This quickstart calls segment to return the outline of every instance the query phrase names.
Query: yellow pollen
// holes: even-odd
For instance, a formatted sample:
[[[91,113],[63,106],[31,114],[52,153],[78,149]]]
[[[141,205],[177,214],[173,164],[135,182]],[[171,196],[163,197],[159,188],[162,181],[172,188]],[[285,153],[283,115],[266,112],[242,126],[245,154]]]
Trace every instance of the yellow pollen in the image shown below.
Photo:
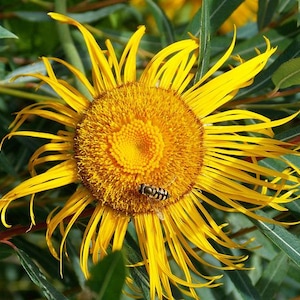
[[[157,213],[160,209],[177,202],[190,192],[201,171],[204,156],[203,141],[204,128],[201,122],[180,96],[173,91],[159,88],[146,86],[141,83],[130,83],[105,92],[92,102],[90,106],[84,113],[82,119],[77,125],[74,143],[75,158],[77,163],[79,178],[92,195],[103,205],[108,206],[115,210],[117,214],[133,215],[147,213]],[[151,190],[169,195],[166,197],[158,194],[150,195],[138,189],[142,184],[155,187]]]
[[[110,153],[116,160],[120,167],[122,167],[124,171],[133,174],[144,174],[146,169],[148,173],[159,167],[160,160],[163,156],[164,144],[163,138],[157,126],[153,126],[150,121],[144,122],[140,120],[134,120],[130,123],[123,126],[120,131],[113,133],[108,139],[109,143],[111,146]]]

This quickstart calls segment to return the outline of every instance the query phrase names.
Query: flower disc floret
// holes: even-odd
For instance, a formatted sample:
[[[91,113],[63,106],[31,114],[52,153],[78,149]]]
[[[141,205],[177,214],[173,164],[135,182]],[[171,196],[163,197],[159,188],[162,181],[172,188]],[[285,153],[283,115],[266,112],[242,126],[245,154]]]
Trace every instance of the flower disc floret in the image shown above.
[[[126,172],[132,174],[145,174],[159,167],[159,162],[163,155],[164,145],[163,138],[157,126],[153,126],[149,120],[145,123],[141,120],[133,120],[132,122],[124,126],[117,132],[111,133],[113,134],[107,138],[111,148],[111,154],[119,166]]]
[[[171,196],[165,204],[174,203],[191,190],[200,171],[203,154],[202,140],[203,128],[201,123],[180,97],[173,91],[155,87],[148,87],[141,83],[130,83],[104,93],[90,105],[77,127],[75,141],[75,154],[81,179],[84,184],[98,201],[120,212],[131,215],[153,211],[153,205],[146,196],[139,193],[138,188],[143,183],[167,189]]]

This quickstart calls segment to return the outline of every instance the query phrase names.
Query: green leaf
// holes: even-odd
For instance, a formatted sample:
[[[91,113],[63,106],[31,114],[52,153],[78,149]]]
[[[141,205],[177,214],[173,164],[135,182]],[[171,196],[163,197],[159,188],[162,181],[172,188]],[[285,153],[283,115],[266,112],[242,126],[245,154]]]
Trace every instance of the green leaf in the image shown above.
[[[254,241],[249,244],[249,248],[255,248],[254,254],[268,261],[272,260],[278,253],[278,248],[264,235],[258,230],[254,230],[255,228],[249,218],[242,214],[226,214],[226,219],[230,225],[230,230],[233,232],[243,231],[245,229],[250,231],[243,236],[244,239],[254,239]],[[253,230],[249,229],[253,228]],[[252,262],[250,265],[252,266]]]
[[[277,0],[259,0],[259,6],[257,20],[259,30],[261,30],[267,26],[271,21],[274,14],[277,8],[279,1]]]
[[[214,0],[212,1],[204,1],[204,5],[210,6],[210,26],[212,34],[216,32],[219,28],[226,20],[232,13],[244,0]],[[200,26],[200,21],[203,15],[202,10],[204,6],[203,4],[191,21],[188,25],[184,32],[191,32],[194,36],[199,36],[201,31],[207,29]]]
[[[296,200],[291,202],[285,205],[289,210],[289,212],[295,217],[293,218],[300,219],[300,200]]]
[[[0,170],[2,170],[8,174],[13,176],[16,177],[17,177],[17,174],[14,168],[11,164],[11,162],[7,157],[3,151],[1,151],[0,154]]]
[[[283,132],[276,134],[274,138],[278,140],[284,141],[288,142],[294,139],[299,137],[300,127],[300,126],[291,127],[293,128],[289,128]]]
[[[216,32],[219,28],[228,18],[233,12],[244,0],[229,0],[231,1],[225,0],[214,0],[212,1],[211,12],[211,32]]]
[[[148,4],[152,14],[155,19],[159,31],[161,40],[163,46],[166,46],[174,42],[175,40],[174,34],[172,26],[167,17],[161,8],[152,0],[146,0],[147,5]]]
[[[71,241],[73,241],[74,235],[72,237],[70,234],[71,239],[68,241],[67,245],[67,249],[68,257],[73,269],[76,276],[76,280],[72,280],[72,278],[69,278],[73,281],[71,282],[75,282],[78,281],[81,288],[84,289],[86,279],[81,268],[80,264],[80,260],[78,256],[78,253],[76,248]],[[64,276],[65,278],[66,271],[64,268]]]
[[[276,71],[272,76],[272,80],[277,89],[290,87],[294,85],[299,85],[300,83],[300,59],[299,57],[290,60],[282,64]]]
[[[266,42],[264,38],[265,37],[269,39],[272,47],[277,47],[278,54],[279,52],[282,57],[283,52],[287,50],[285,54],[288,58],[292,53],[298,52],[296,47],[288,48],[293,42],[298,40],[296,38],[299,33],[299,29],[296,25],[296,21],[291,21],[284,24],[276,29],[272,29],[262,33],[260,32],[254,36],[238,42],[234,48],[233,55],[240,55],[244,59],[248,59],[252,58],[256,55],[255,48],[260,49],[261,52],[264,52],[266,48]],[[289,59],[284,59],[277,67],[284,62]],[[294,55],[295,58],[299,55]]]
[[[248,275],[248,272],[244,270],[231,270],[224,272],[224,273],[226,277],[228,276],[233,284],[235,289],[235,291],[239,296],[238,300],[261,300],[260,296],[258,292],[253,285]],[[237,255],[237,253],[233,253],[233,251],[222,246],[214,242],[212,244],[216,250],[220,253],[222,253],[230,255]]]
[[[194,81],[195,82],[199,81],[209,68],[210,48],[210,10],[209,3],[211,2],[205,1],[204,1],[202,5],[200,22],[199,41],[199,50],[198,65],[198,69],[195,76]]]
[[[260,293],[262,299],[273,299],[279,288],[281,284],[285,278],[287,273],[289,264],[288,263],[288,257],[282,252],[280,252],[267,266],[262,275],[262,276],[256,285],[256,288]]]
[[[120,298],[125,280],[126,274],[126,270],[123,255],[121,251],[115,251],[105,257],[97,264],[91,269],[91,278],[87,281],[87,285],[91,290],[97,294],[96,300],[103,300],[112,299],[116,300]]]
[[[41,61],[39,61],[32,64],[23,66],[22,66],[9,73],[2,82],[3,83],[10,83],[12,78],[16,76],[25,74],[30,73],[37,73],[46,74],[46,71],[44,63]],[[33,77],[25,76],[21,76],[14,80],[14,83],[29,82],[37,81],[37,79]]]
[[[7,38],[13,38],[18,39],[18,37],[16,35],[2,27],[1,25],[0,28],[0,39]]]
[[[83,23],[91,23],[102,19],[109,16],[114,13],[118,11],[118,10],[125,9],[125,4],[119,3],[120,4],[111,5],[101,8],[101,9],[89,11],[81,13],[70,13],[67,15],[77,20],[78,22]]]
[[[12,240],[15,245],[20,249],[26,252],[30,257],[34,257],[35,260],[39,265],[46,273],[49,277],[54,278],[59,278],[59,263],[50,253],[48,248],[42,248],[31,242],[21,236],[18,236]],[[68,268],[64,268],[64,273],[63,271],[64,278],[67,282],[71,282],[74,286],[77,282],[76,278],[73,273],[68,270]],[[41,211],[34,211],[40,215],[41,217]],[[45,238],[41,236],[42,240]]]
[[[229,271],[225,273],[231,280],[236,290],[240,296],[239,300],[255,300],[264,299],[262,298],[261,298],[258,292],[253,285],[246,271],[234,270],[233,271]]]
[[[265,236],[266,236],[277,246],[292,260],[300,267],[300,242],[299,238],[292,234],[282,226],[271,224],[267,224],[259,220],[251,219],[251,220]],[[268,215],[261,211],[257,211],[256,213],[261,216],[268,217]]]
[[[49,300],[67,300],[67,298],[62,294],[56,290],[52,284],[50,284],[44,275],[40,270],[38,267],[26,253],[20,249],[17,249],[16,251],[22,265],[32,281],[34,283],[41,289],[41,291],[45,297]]]
[[[299,269],[295,264],[291,263],[289,265],[288,275],[290,279],[291,278],[294,282],[295,283],[297,284],[297,289],[299,292],[300,288],[300,274]]]
[[[297,14],[298,18],[297,16],[297,23],[299,27],[300,24],[300,14],[299,13]],[[300,0],[297,1],[298,3],[298,13],[300,11]]]
[[[18,18],[31,22],[46,22],[51,20],[49,16],[44,12],[25,11],[24,11],[15,11],[14,13]]]
[[[247,95],[252,94],[256,92],[261,93],[262,90],[272,84],[272,80],[271,79],[274,73],[279,67],[281,65],[287,61],[299,56],[300,54],[300,37],[296,37],[293,41],[277,59],[266,69],[261,72],[256,76],[253,84],[249,87],[244,89],[238,94],[239,98],[245,97]],[[272,41],[272,45],[276,45],[276,41]],[[286,43],[288,43],[288,39],[286,37]],[[293,25],[291,29],[292,31]]]

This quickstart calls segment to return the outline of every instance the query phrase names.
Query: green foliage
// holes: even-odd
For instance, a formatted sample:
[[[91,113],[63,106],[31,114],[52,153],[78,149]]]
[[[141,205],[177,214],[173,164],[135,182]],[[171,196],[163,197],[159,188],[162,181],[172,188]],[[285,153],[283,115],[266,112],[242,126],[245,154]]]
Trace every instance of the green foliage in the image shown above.
[[[272,80],[277,89],[282,89],[290,87],[295,85],[299,85],[300,83],[300,58],[294,58],[282,64],[272,76]]]
[[[261,299],[273,299],[279,291],[280,286],[283,282],[286,276],[287,276],[287,272],[289,267],[289,262],[287,257],[284,252],[279,252],[277,256],[273,259],[265,269],[256,285],[256,289],[257,289],[260,295]]]
[[[43,295],[49,300],[67,300],[67,298],[56,290],[53,286],[54,285],[50,284],[44,275],[38,267],[33,261],[23,250],[19,249],[16,250],[17,254],[19,258],[20,262],[24,269],[25,270],[32,281],[34,283],[38,286]]]
[[[265,235],[276,245],[296,264],[300,267],[300,241],[298,237],[290,233],[284,228],[280,226],[271,224],[267,224],[256,220],[251,220],[261,231]],[[259,212],[259,215],[267,216],[264,212]]]
[[[200,8],[199,12],[201,12],[200,19],[200,31],[195,30],[197,33],[196,37],[199,38],[200,43],[199,52],[198,69],[194,79],[194,82],[196,82],[206,73],[209,68],[209,59],[211,51],[210,38],[211,40],[210,33],[210,22],[211,24],[210,16],[210,12],[211,8],[209,4],[211,3],[207,1],[202,3],[204,4]]]
[[[156,24],[158,29],[161,33],[160,35],[161,43],[163,46],[167,46],[167,45],[172,43],[175,41],[174,32],[174,31],[170,22],[164,12],[154,1],[150,0],[146,0],[146,2],[149,6],[151,13],[155,19]]]
[[[67,243],[68,256],[63,262],[63,277],[61,279],[59,262],[51,256],[45,242],[45,221],[50,212],[58,205],[62,205],[74,190],[74,185],[57,191],[50,191],[36,196],[35,211],[37,226],[29,229],[28,199],[21,199],[8,213],[8,220],[15,225],[12,229],[0,228],[0,270],[0,298],[4,300],[73,299],[130,299],[122,292],[126,275],[125,264],[137,262],[141,256],[134,230],[129,228],[125,243],[126,255],[118,251],[110,254],[92,268],[91,278],[85,282],[78,262],[80,242],[85,219],[73,229],[71,242]],[[204,1],[204,6],[186,20],[186,5],[175,19],[171,20],[157,1],[147,0],[145,7],[139,8],[126,1],[91,1],[73,0],[68,2],[67,10],[70,15],[89,26],[101,46],[105,44],[107,38],[111,39],[117,53],[121,53],[128,39],[140,24],[147,23],[147,33],[141,43],[142,54],[138,59],[138,71],[142,70],[153,54],[172,42],[188,38],[188,32],[200,40],[199,61],[195,69],[195,82],[197,82],[228,48],[232,40],[232,33],[220,34],[219,28],[243,0],[221,0]],[[258,22],[251,22],[237,29],[237,39],[234,54],[246,60],[256,55],[255,49],[264,52],[265,46],[264,36],[270,40],[272,46],[279,47],[267,66],[255,79],[252,85],[241,90],[232,102],[222,109],[231,108],[245,109],[260,112],[272,119],[286,116],[298,111],[300,106],[299,82],[300,54],[299,0],[259,0]],[[31,78],[20,78],[14,82],[9,81],[15,75],[34,72],[45,73],[45,68],[38,58],[44,55],[65,58],[63,40],[58,36],[57,25],[46,13],[56,10],[54,1],[19,1],[3,0],[1,4],[0,37],[0,139],[8,133],[8,126],[13,121],[15,112],[42,99],[51,99],[57,95],[45,85],[41,85]],[[218,271],[199,264],[198,270],[211,276],[222,273],[224,277],[217,282],[224,284],[212,289],[201,289],[197,292],[202,299],[292,299],[300,294],[300,226],[296,225],[285,228],[256,221],[250,221],[242,215],[229,215],[223,212],[211,212],[218,224],[228,222],[231,226],[231,232],[240,232],[242,241],[255,236],[254,249],[232,251],[236,255],[249,255],[248,267],[253,269],[245,271]],[[25,138],[14,138],[4,144],[0,153],[0,196],[28,177],[27,165],[30,157],[43,141]],[[145,299],[149,299],[149,277],[143,265],[128,270]],[[90,76],[91,67],[89,58],[81,37],[74,28],[70,28],[71,38],[86,73]],[[291,123],[276,130],[276,137],[284,141],[289,141],[299,144],[299,119],[295,118]],[[34,117],[25,123],[22,130],[55,132],[62,128],[50,121]],[[300,199],[286,205],[289,209],[288,220],[300,220]],[[63,67],[53,63],[57,76],[67,78],[71,84],[76,85],[74,78]],[[270,159],[259,162],[281,172],[284,166]],[[299,157],[285,157],[290,164],[300,166]],[[174,287],[175,299],[190,299]],[[272,210],[259,213],[264,216],[273,217]],[[221,72],[229,68],[229,63],[225,63]],[[232,59],[230,65],[240,64]],[[250,233],[242,235],[244,230]]]
[[[87,285],[96,296],[95,299],[99,300],[112,299],[120,299],[121,294],[123,286],[125,282],[126,271],[125,266],[123,255],[120,251],[116,251],[107,256],[101,261],[97,264],[91,269],[91,278],[87,281]]]
[[[1,26],[0,27],[0,39],[7,38],[19,38],[16,35],[7,30]]]

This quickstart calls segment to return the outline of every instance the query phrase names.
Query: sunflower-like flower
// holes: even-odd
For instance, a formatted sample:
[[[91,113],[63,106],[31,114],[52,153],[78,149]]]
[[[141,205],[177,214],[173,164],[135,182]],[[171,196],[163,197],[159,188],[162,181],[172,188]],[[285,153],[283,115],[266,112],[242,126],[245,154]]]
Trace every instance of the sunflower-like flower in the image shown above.
[[[56,58],[42,58],[48,74],[28,74],[49,85],[61,98],[57,101],[48,101],[29,105],[17,114],[7,138],[15,136],[27,136],[51,140],[33,154],[28,164],[32,177],[21,183],[0,199],[1,220],[6,227],[10,227],[6,219],[6,211],[12,201],[31,194],[30,220],[34,224],[33,194],[74,183],[79,186],[64,205],[49,215],[46,239],[51,253],[61,261],[64,254],[66,239],[72,227],[87,208],[92,211],[81,242],[80,263],[85,276],[89,276],[88,260],[96,262],[109,252],[122,248],[129,222],[135,227],[144,266],[149,275],[151,299],[173,298],[171,285],[175,285],[186,293],[197,299],[196,288],[217,286],[220,276],[207,276],[199,272],[195,266],[195,260],[205,265],[228,270],[243,269],[246,257],[224,254],[215,249],[215,244],[232,249],[246,248],[248,242],[240,244],[232,240],[223,229],[227,224],[217,224],[207,210],[206,206],[227,212],[238,212],[259,220],[275,222],[255,214],[255,210],[268,206],[280,211],[285,210],[282,204],[293,200],[292,195],[300,180],[291,172],[281,173],[258,164],[257,157],[265,157],[284,161],[283,154],[294,153],[290,144],[273,139],[272,128],[288,122],[293,116],[281,120],[273,121],[257,113],[237,109],[221,112],[217,110],[232,99],[239,89],[250,85],[255,77],[263,68],[275,50],[266,38],[266,51],[208,81],[230,56],[234,47],[234,40],[224,55],[201,80],[193,84],[192,68],[197,61],[198,41],[194,38],[176,42],[163,49],[154,56],[138,77],[136,69],[136,58],[140,41],[146,29],[141,25],[128,41],[119,61],[110,41],[106,41],[107,50],[103,51],[88,30],[78,22],[68,17],[52,12],[51,17],[59,21],[76,26],[84,37],[91,60],[92,70],[92,83],[78,70],[63,60]],[[40,116],[66,126],[56,134],[31,131],[19,131],[20,127],[29,116]],[[90,93],[91,101],[67,82],[56,77],[50,61],[54,61],[63,65],[81,81]],[[53,233],[58,227],[62,235],[61,246],[57,250],[52,243]],[[214,264],[200,256],[200,251],[209,255],[222,264]],[[42,173],[36,171],[37,165],[51,163],[51,167]],[[196,280],[194,275],[202,277],[206,282]],[[256,122],[242,124],[245,119]],[[173,266],[182,271],[175,274]]]

